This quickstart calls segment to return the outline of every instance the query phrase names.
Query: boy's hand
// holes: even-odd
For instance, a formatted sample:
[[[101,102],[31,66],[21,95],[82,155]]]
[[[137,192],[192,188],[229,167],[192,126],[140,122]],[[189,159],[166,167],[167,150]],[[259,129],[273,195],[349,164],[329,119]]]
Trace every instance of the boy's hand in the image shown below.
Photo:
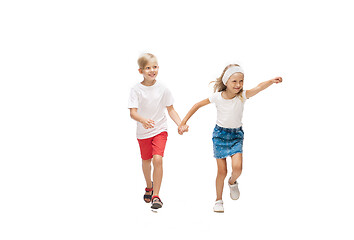
[[[272,83],[276,83],[277,84],[282,82],[282,77],[278,77],[271,79],[271,81]]]
[[[188,132],[188,130],[189,126],[187,125],[180,125],[178,128],[178,132],[181,136],[184,132]]]
[[[154,128],[155,123],[154,122],[153,120],[149,119],[143,119],[141,122],[141,123],[145,129]]]

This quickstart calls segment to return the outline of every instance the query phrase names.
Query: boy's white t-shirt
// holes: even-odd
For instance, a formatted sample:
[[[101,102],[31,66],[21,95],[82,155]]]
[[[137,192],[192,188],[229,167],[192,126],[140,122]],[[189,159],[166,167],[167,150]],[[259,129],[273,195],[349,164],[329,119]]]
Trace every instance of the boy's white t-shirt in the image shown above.
[[[136,108],[139,115],[143,117],[148,119],[152,119],[155,123],[154,128],[146,129],[143,126],[140,122],[137,122],[137,139],[144,139],[152,137],[157,135],[162,132],[167,131],[167,118],[165,114],[165,110],[167,106],[173,105],[174,100],[170,91],[163,85],[156,81],[155,84],[151,86],[145,86],[140,83],[136,84],[131,90],[129,99],[128,104],[128,108]]]
[[[224,99],[221,95],[222,92],[217,92],[213,94],[213,95],[208,98],[211,103],[215,103],[217,110],[217,120],[216,124],[221,127],[226,128],[238,128],[242,126],[242,118],[243,114],[244,104],[246,100],[246,91],[243,91],[242,95],[243,99],[243,102],[237,95],[235,98],[231,99]]]

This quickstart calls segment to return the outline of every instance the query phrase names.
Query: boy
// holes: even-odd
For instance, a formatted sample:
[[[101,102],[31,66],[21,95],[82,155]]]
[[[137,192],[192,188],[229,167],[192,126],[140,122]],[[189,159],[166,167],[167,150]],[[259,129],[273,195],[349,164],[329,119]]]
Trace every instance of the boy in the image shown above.
[[[162,164],[167,137],[167,119],[165,113],[166,108],[171,119],[179,126],[181,122],[180,117],[174,109],[173,104],[174,100],[170,91],[156,80],[159,68],[156,57],[153,54],[145,53],[138,59],[139,73],[143,75],[144,80],[133,87],[130,94],[128,106],[131,118],[137,121],[137,138],[139,143],[142,161],[142,167],[147,186],[145,189],[144,201],[148,203],[151,202],[152,204],[151,208],[156,209],[161,208],[163,204],[159,196],[160,189],[163,173],[163,169]],[[153,183],[151,179],[151,161],[154,167],[153,174]],[[189,126],[185,126],[181,131],[187,131]]]

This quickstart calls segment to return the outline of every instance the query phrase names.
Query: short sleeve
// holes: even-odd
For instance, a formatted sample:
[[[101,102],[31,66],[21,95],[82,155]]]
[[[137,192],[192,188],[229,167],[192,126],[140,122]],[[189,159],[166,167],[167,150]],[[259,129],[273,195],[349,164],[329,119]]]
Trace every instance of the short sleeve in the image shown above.
[[[128,101],[128,108],[138,108],[139,103],[138,98],[139,100],[138,95],[137,91],[133,88],[132,87]]]
[[[171,92],[167,87],[165,90],[165,97],[164,95],[165,99],[164,98],[165,102],[165,106],[167,106],[165,107],[170,106],[174,104],[174,100]]]
[[[215,93],[209,97],[209,100],[211,103],[215,103],[216,101],[216,97],[217,99],[218,92]]]
[[[246,101],[247,99],[246,95],[246,91],[245,89],[242,93],[243,101]]]

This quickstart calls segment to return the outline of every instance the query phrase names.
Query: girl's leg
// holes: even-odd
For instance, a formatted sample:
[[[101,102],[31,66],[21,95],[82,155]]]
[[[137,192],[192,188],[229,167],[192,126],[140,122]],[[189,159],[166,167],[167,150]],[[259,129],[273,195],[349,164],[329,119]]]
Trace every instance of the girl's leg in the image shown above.
[[[159,192],[161,185],[163,173],[163,160],[162,156],[158,155],[153,155],[153,160],[152,160],[154,168],[153,173],[154,191],[154,196],[159,196]]]
[[[224,181],[226,177],[227,173],[227,169],[226,158],[222,158],[224,159],[216,159],[218,168],[216,180],[216,194],[217,196],[216,201],[221,200],[222,198],[223,189],[224,185]]]
[[[150,159],[146,160],[142,160],[142,166],[143,172],[145,179],[147,188],[152,188],[151,173],[151,160],[153,159]],[[148,192],[148,194],[151,194],[151,192]]]
[[[238,179],[242,172],[242,153],[237,153],[232,156],[231,155],[232,163],[232,172],[230,180],[229,178],[229,183],[232,184],[234,184],[237,179]]]

